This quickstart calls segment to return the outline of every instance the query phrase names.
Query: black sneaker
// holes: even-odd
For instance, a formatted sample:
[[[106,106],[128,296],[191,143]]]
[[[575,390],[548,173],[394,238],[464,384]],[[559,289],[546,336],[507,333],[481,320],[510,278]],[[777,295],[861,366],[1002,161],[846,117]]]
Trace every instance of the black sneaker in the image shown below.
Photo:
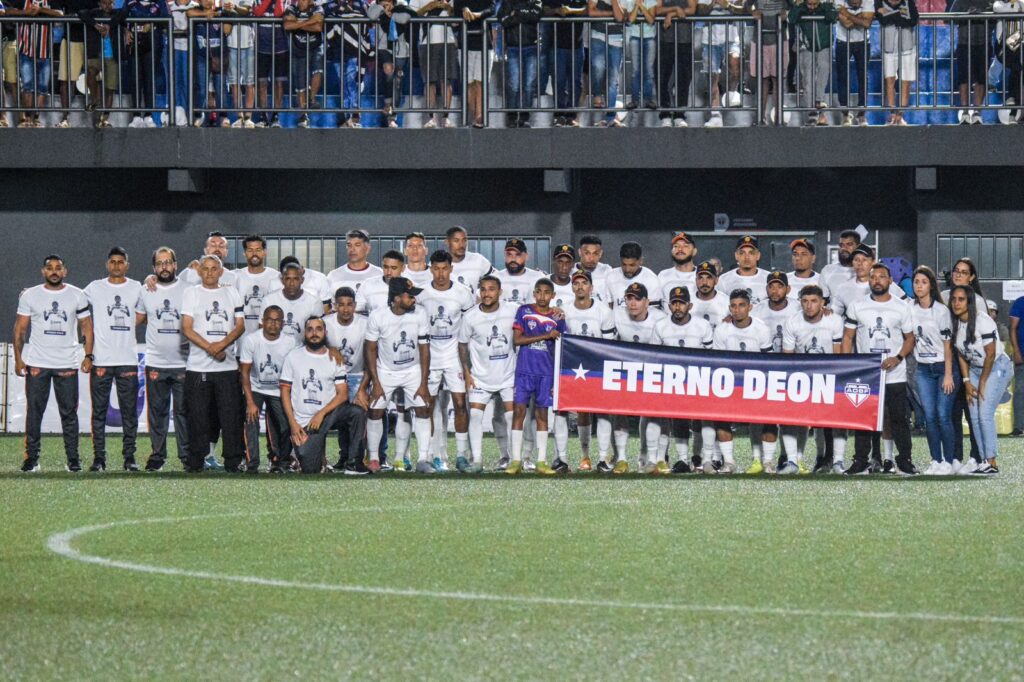
[[[95,459],[89,468],[89,472],[97,473],[106,471],[106,464],[104,459]]]
[[[80,473],[82,469],[79,459],[75,458],[73,459],[69,459],[66,464],[66,471],[72,473]]]
[[[986,461],[982,461],[977,467],[973,473],[979,475],[994,475],[999,473],[999,468],[990,464]]]
[[[164,459],[156,456],[149,457],[145,466],[145,471],[150,472],[155,472],[159,471],[163,468],[165,461]]]
[[[679,460],[674,463],[670,473],[677,474],[682,474],[691,473],[691,467],[685,460]]]
[[[828,458],[820,455],[816,460],[813,470],[813,474],[828,474],[832,472],[832,465]]]
[[[283,474],[287,472],[280,462],[275,462],[270,465],[269,472],[271,474]]]
[[[691,468],[694,470],[700,469],[702,466],[702,458],[700,454],[696,454],[691,456]]]
[[[897,470],[895,464],[892,460],[884,460],[881,471],[882,474],[895,474]]]
[[[139,468],[133,456],[129,458],[125,458],[123,465],[123,470],[130,472],[138,472]]]
[[[20,469],[24,473],[40,473],[42,470],[39,464],[37,459],[25,459]]]
[[[870,474],[877,474],[882,473],[882,465],[880,461],[872,459],[869,464]]]
[[[1014,428],[1009,435],[1011,437],[1019,437],[1023,435],[1024,435],[1024,430],[1018,429]]]
[[[361,459],[359,462],[350,464],[335,470],[336,472],[340,472],[347,476],[357,476],[368,475],[372,473],[363,463]]]
[[[551,466],[552,470],[559,474],[565,474],[570,473],[570,468],[568,464],[564,461],[560,459],[556,458]]]
[[[847,476],[862,475],[867,475],[871,473],[871,468],[869,464],[865,462],[859,462],[855,460],[851,466],[842,473]]]
[[[898,473],[905,476],[915,476],[920,474],[919,470],[914,465],[911,460],[901,461],[896,463],[897,471]]]
[[[613,469],[612,465],[602,460],[597,464],[596,471],[599,473],[604,473],[608,474],[612,473]]]

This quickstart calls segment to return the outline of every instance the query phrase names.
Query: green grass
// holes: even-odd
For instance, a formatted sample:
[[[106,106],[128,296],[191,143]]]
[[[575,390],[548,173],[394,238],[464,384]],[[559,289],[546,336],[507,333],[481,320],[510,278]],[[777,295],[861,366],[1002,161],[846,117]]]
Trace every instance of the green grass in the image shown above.
[[[21,439],[0,438],[0,669],[5,679],[66,679],[541,678],[848,678],[1019,679],[1024,672],[1023,440],[1003,440],[1002,474],[993,479],[798,478],[577,476],[558,478],[376,476],[371,478],[236,476],[19,474]],[[49,536],[75,527],[149,517],[182,520],[112,527],[73,539],[78,552],[138,564],[303,583],[512,597],[502,601],[405,594],[356,593],[144,573],[74,561],[47,549]],[[46,439],[42,464],[51,473],[64,464],[57,439]],[[926,463],[924,440],[914,439],[918,463]]]

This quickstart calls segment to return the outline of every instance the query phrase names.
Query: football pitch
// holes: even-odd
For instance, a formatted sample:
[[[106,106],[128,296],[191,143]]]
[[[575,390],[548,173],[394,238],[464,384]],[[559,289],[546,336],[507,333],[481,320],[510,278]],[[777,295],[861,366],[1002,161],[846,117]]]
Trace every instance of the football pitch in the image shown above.
[[[330,679],[689,678],[1020,679],[1024,672],[1024,439],[1000,439],[1002,474],[989,478],[672,476],[483,476],[391,474],[368,477],[143,473],[65,474],[59,439],[45,439],[41,475],[20,475],[21,438],[0,438],[0,566],[0,666],[6,679]],[[914,438],[915,462],[927,466],[926,444]],[[737,462],[749,464],[749,445],[738,437]],[[111,438],[109,464],[119,465],[120,443]],[[90,461],[87,439],[82,441],[83,465]]]

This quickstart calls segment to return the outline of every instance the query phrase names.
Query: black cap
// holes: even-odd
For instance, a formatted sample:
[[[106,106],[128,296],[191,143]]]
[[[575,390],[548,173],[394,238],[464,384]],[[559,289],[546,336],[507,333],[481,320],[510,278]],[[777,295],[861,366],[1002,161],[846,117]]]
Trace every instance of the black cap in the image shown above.
[[[677,241],[684,240],[688,241],[692,245],[696,246],[694,238],[685,231],[679,230],[681,231],[676,231],[673,235],[671,242],[674,245]]]
[[[407,293],[413,296],[418,296],[423,290],[415,285],[410,279],[403,277],[394,277],[389,282],[389,300],[391,300],[396,296]]]
[[[867,245],[862,243],[855,247],[851,253],[851,258],[859,254],[863,255],[867,257],[872,260],[876,259],[874,251],[871,247]]]
[[[528,251],[525,242],[521,239],[516,238],[512,238],[507,240],[505,246],[505,250],[513,249],[522,253],[527,253]]]
[[[717,278],[718,274],[716,269],[713,264],[709,261],[703,261],[696,266],[695,274],[699,275],[701,273],[706,273],[711,275]]]
[[[648,292],[646,286],[638,282],[634,282],[627,287],[624,294],[624,298],[633,297],[639,299],[648,299]]]
[[[591,273],[581,267],[573,272],[570,278],[570,281],[581,278],[585,279],[592,284],[593,281]]]
[[[745,247],[750,247],[759,250],[759,242],[756,236],[749,235],[745,235],[738,240],[736,248],[739,249]]]
[[[576,257],[576,252],[573,246],[569,244],[561,244],[554,250],[553,259],[566,256],[575,261]],[[509,248],[507,244],[505,248]]]
[[[670,303],[678,302],[690,303],[690,294],[688,288],[684,286],[676,286],[670,291],[669,298]]]
[[[791,241],[790,246],[791,250],[801,246],[807,249],[810,253],[815,254],[815,248],[812,242],[806,239],[800,238]]]
[[[773,282],[778,282],[788,287],[788,277],[785,272],[776,270],[769,273],[766,284],[770,284]]]

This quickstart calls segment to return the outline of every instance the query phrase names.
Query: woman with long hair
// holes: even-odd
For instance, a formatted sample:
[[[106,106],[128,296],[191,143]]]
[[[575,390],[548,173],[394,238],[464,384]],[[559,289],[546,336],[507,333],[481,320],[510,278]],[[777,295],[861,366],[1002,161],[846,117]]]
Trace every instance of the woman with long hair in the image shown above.
[[[973,432],[977,441],[981,462],[965,461],[958,473],[998,474],[995,412],[1013,376],[1013,366],[999,341],[996,324],[983,308],[980,314],[973,295],[973,289],[966,285],[954,285],[950,295],[950,309],[952,313],[952,333],[964,382]]]
[[[931,464],[923,473],[927,475],[950,475],[955,457],[955,435],[952,418],[956,392],[959,388],[959,376],[953,371],[952,324],[950,312],[943,302],[934,271],[926,266],[920,266],[914,270],[912,281],[914,301],[911,307],[915,337],[914,355],[916,362],[915,382],[925,415],[925,432],[932,460]]]
[[[966,461],[963,452],[963,421],[969,424],[968,435],[970,442],[970,459],[980,463],[981,459],[979,454],[975,434],[970,419],[966,396],[962,383],[959,383],[956,393],[952,419],[954,430],[956,460]],[[976,310],[985,311],[986,304],[977,268],[972,259],[966,256],[958,259],[954,264],[950,274],[950,279],[953,285],[969,286],[974,293]],[[946,289],[941,294],[944,301],[949,302],[951,289]],[[955,372],[959,373],[959,364],[955,362]]]

